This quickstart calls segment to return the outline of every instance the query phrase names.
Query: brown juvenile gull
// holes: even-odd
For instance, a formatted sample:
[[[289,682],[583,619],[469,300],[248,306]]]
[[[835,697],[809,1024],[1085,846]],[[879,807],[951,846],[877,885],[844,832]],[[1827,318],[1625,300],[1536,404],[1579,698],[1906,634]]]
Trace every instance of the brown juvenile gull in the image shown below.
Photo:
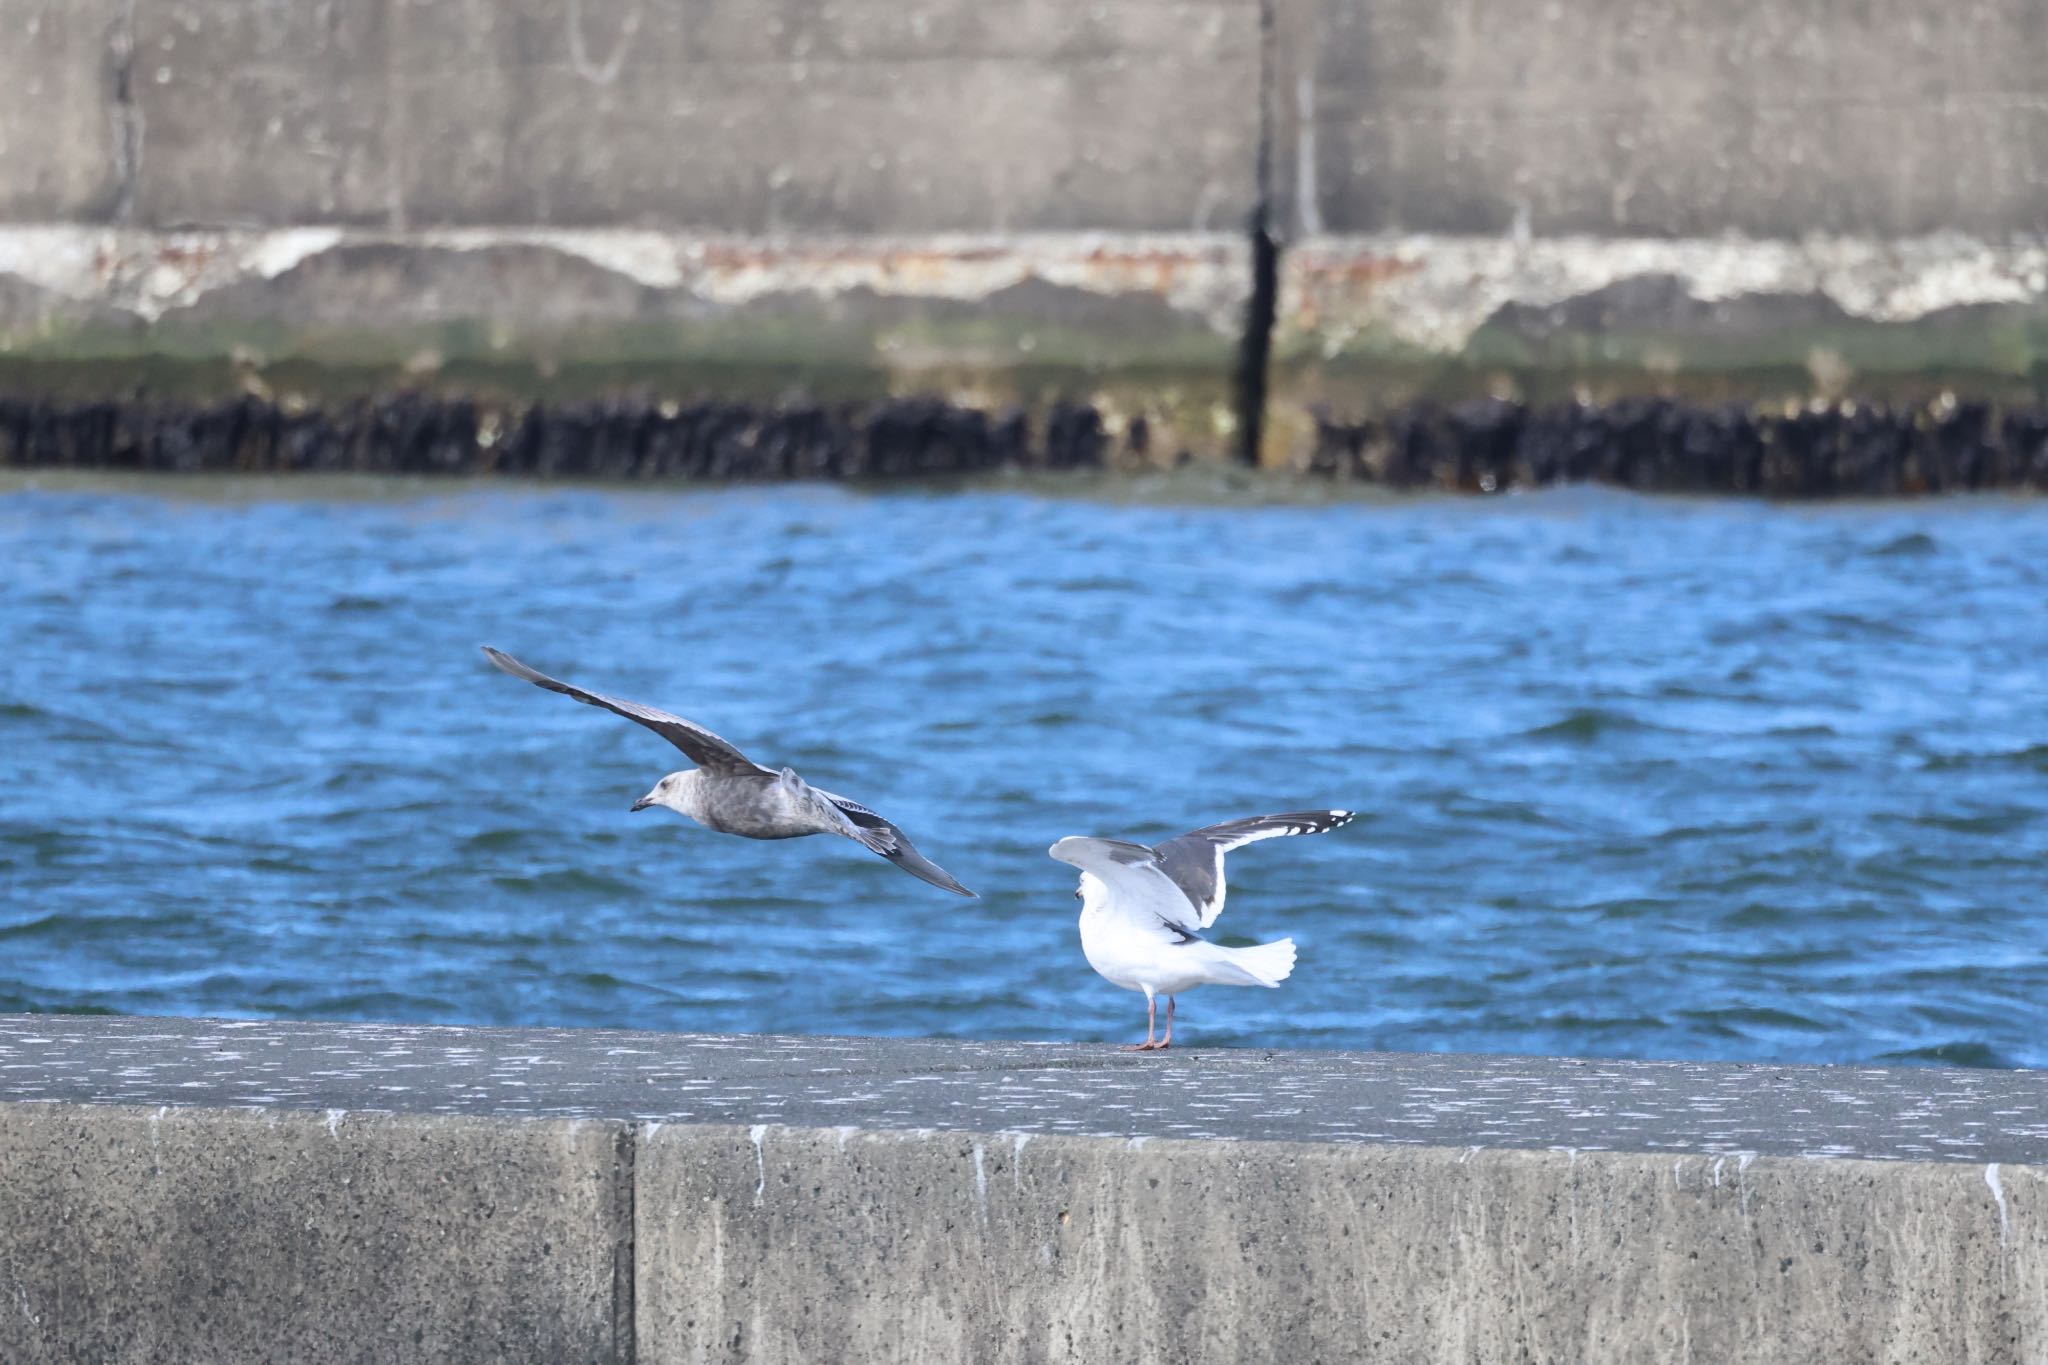
[[[736,747],[700,726],[655,708],[585,690],[542,674],[500,651],[485,645],[482,650],[499,669],[537,685],[640,723],[669,741],[697,766],[669,774],[630,808],[635,812],[655,805],[669,808],[713,830],[754,839],[784,839],[823,833],[845,836],[924,881],[966,897],[976,894],[920,854],[893,823],[859,803],[810,785],[791,768],[771,769],[749,760]]]
[[[1202,984],[1277,987],[1293,970],[1297,953],[1292,938],[1239,949],[1217,945],[1199,935],[1219,917],[1225,899],[1224,854],[1243,845],[1271,838],[1327,832],[1351,822],[1352,811],[1314,810],[1238,819],[1199,829],[1151,847],[1121,840],[1074,836],[1061,839],[1049,848],[1049,856],[1082,869],[1076,894],[1083,904],[1079,925],[1084,954],[1097,973],[1121,988],[1144,992],[1148,1001],[1148,1037],[1136,1050],[1162,1049],[1171,1046],[1176,994]],[[1165,994],[1169,1002],[1165,1036],[1155,1042],[1157,994]]]

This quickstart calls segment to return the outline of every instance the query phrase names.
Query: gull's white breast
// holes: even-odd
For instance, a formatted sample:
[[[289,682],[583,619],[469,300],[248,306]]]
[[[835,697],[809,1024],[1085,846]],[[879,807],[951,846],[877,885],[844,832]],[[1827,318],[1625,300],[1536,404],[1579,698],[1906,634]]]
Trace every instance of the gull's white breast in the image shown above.
[[[1097,877],[1084,873],[1080,880],[1084,903],[1078,925],[1084,954],[1093,969],[1111,983],[1128,990],[1172,994],[1207,980],[1196,944],[1184,944],[1141,906],[1112,906],[1111,893]]]

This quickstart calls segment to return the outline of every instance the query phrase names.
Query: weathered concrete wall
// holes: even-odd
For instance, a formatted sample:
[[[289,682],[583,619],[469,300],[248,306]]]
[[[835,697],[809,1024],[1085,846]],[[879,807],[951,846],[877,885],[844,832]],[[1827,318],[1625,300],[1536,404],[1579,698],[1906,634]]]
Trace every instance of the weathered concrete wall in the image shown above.
[[[1021,407],[1040,423],[1062,398],[1088,402],[1120,441],[1138,418],[1159,458],[1223,449],[1236,427],[1230,389],[1249,285],[1248,245],[1231,237],[1058,234],[897,239],[816,236],[771,242],[648,231],[436,230],[401,233],[331,229],[157,233],[44,226],[0,229],[0,388],[94,398],[135,388],[199,398],[247,392],[301,406],[405,387],[494,400],[575,399],[628,391],[651,401],[853,399],[934,395],[993,415]]]
[[[693,0],[686,5],[617,0],[354,0],[346,5],[255,4],[248,0],[134,0],[134,104],[145,134],[134,180],[134,223],[145,226],[633,226],[736,234],[1237,230],[1255,198],[1259,11],[1256,0],[1047,0],[999,11],[960,0]]]
[[[1373,1361],[1459,1365],[1474,1361],[2027,1361],[2048,1345],[2048,1169],[2000,1167],[1994,1191],[1980,1166],[1568,1152],[665,1126],[642,1139],[637,1160],[639,1358],[644,1361]]]
[[[0,1360],[42,1361],[1185,1361],[2033,1361],[2048,1353],[2048,1078],[2038,1074],[1200,1050],[1145,1056],[1098,1046],[0,1016]]]
[[[1520,0],[1274,0],[1282,36],[1272,92],[1277,199],[1288,235],[1399,233],[1556,238],[1868,237],[1899,240],[1950,232],[1995,239],[2038,234],[2048,211],[2048,103],[2039,76],[2048,66],[2048,10],[2037,0],[1989,0],[1960,11],[1920,0],[1576,0],[1533,7]]]
[[[1301,468],[1315,457],[1318,419],[1353,424],[1470,399],[1590,405],[1643,396],[1759,406],[1775,413],[1849,401],[1848,412],[1877,403],[1932,410],[1975,398],[2037,410],[2048,398],[2048,253],[2036,242],[1950,238],[1889,241],[1875,238],[1766,242],[1745,239],[1473,238],[1415,235],[1304,239],[1285,254],[1280,274],[1266,454],[1272,461]]]
[[[2029,1361],[2048,1348],[2048,1168],[1759,1157],[1111,1138],[996,1132],[746,1126],[0,1103],[0,1351],[9,1362],[237,1361],[1036,1361],[1909,1360]]]
[[[1257,197],[1260,13],[1257,0],[1052,0],[998,11],[956,0],[755,3],[751,0],[363,0],[345,5],[261,4],[248,0],[0,0],[0,384],[16,391],[272,392],[309,402],[409,384],[462,393],[586,395],[630,389],[664,398],[931,395],[991,409],[1084,398],[1116,419],[1141,415],[1163,455],[1221,449],[1236,427],[1229,396],[1250,278],[1243,229]]]
[[[368,0],[342,7],[231,0],[0,0],[1,217],[148,227],[636,227],[745,235],[1067,231],[1236,232],[1264,188],[1283,237],[1371,234],[1907,239],[1951,232],[1993,239],[2038,233],[2048,195],[2048,108],[2035,77],[2048,63],[2048,26],[2040,0],[1992,0],[1956,17],[1921,0],[1734,1],[1573,0],[1534,11],[1512,0],[1050,0],[997,15],[961,0],[652,4],[644,0]]]
[[[132,150],[125,142],[120,70],[127,43],[123,0],[0,0],[0,222],[111,221],[126,209],[126,159]]]
[[[1475,397],[1602,400],[1647,393],[1783,402],[1848,395],[1923,400],[1951,387],[1972,396],[2034,399],[2048,392],[2048,105],[2037,76],[2048,61],[2048,5],[2008,0],[1955,12],[1906,0],[1838,2],[1583,0],[1534,8],[1508,0],[1274,0],[1278,38],[1268,96],[1273,219],[1287,243],[1279,281],[1270,458],[1297,463],[1312,449],[1312,409],[1355,421],[1420,401]]]
[[[631,1145],[618,1125],[215,1108],[0,1104],[0,1359],[12,1365],[137,1362],[619,1361],[632,1276]]]
[[[968,0],[692,0],[369,0],[341,6],[218,0],[0,0],[0,385],[14,392],[253,391],[301,402],[409,385],[465,394],[644,392],[658,398],[927,395],[990,408],[1071,398],[1144,420],[1161,457],[1226,450],[1254,415],[1265,418],[1265,458],[1298,467],[1318,458],[1317,413],[1354,423],[1409,405],[1471,398],[1605,401],[1649,394],[1779,405],[1816,398],[2041,401],[2048,392],[2048,119],[2048,0],[1994,0],[1955,14],[1929,0],[1564,1],[1534,9],[1511,0],[1053,0],[995,10]],[[1246,229],[1258,212],[1282,244],[1276,279],[1263,278]]]

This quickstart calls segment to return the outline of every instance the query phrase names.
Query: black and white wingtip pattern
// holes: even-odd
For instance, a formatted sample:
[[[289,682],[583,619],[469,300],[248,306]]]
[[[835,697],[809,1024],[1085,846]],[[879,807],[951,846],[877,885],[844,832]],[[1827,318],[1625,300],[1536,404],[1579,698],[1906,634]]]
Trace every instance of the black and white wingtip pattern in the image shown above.
[[[1274,838],[1321,834],[1344,827],[1355,818],[1355,812],[1346,810],[1292,812],[1231,822],[1210,836],[1219,852],[1228,852],[1248,844]]]
[[[1247,817],[1208,826],[1164,842],[1155,848],[1162,865],[1198,912],[1199,928],[1212,925],[1222,909],[1227,892],[1224,866],[1225,854],[1249,844],[1282,837],[1318,834],[1341,828],[1355,817],[1351,810],[1308,810]]]

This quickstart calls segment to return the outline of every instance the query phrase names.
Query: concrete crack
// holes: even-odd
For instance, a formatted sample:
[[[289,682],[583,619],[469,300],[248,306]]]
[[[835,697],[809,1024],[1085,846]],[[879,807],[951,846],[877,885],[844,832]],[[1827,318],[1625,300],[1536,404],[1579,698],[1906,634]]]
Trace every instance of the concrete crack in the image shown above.
[[[614,1199],[613,1223],[615,1234],[613,1261],[612,1326],[613,1358],[617,1365],[635,1365],[637,1358],[637,1218],[636,1158],[641,1134],[640,1125],[626,1123],[615,1138]]]
[[[1260,462],[1268,394],[1272,337],[1277,315],[1280,246],[1273,230],[1272,104],[1275,61],[1274,0],[1264,0],[1260,7],[1258,116],[1259,122],[1256,159],[1256,197],[1249,225],[1252,279],[1233,380],[1238,460],[1254,466]]]
[[[112,214],[116,225],[132,224],[143,146],[144,118],[134,96],[135,24],[137,0],[124,0],[121,14],[109,38],[109,53],[112,65],[114,112],[113,125],[116,191]]]
[[[1234,387],[1237,412],[1237,458],[1245,464],[1256,465],[1260,462],[1268,392],[1273,330],[1276,322],[1280,248],[1267,223],[1267,205],[1263,197],[1254,213],[1251,235],[1252,287],[1246,310],[1245,330],[1240,343]]]

